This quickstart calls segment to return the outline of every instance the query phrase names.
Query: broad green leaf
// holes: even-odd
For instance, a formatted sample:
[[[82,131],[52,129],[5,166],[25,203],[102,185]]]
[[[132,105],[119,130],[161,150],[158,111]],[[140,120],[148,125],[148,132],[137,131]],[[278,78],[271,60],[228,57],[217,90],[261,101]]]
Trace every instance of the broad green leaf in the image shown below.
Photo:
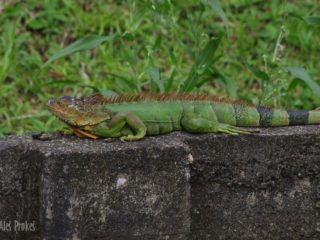
[[[167,79],[165,87],[165,92],[171,92],[173,91],[172,86],[173,86],[173,82],[177,72],[176,73],[176,68],[174,65],[171,70],[171,73],[169,78]]]
[[[220,78],[223,82],[230,98],[233,99],[237,99],[237,88],[235,84],[234,80],[230,79],[232,78],[227,77],[224,75],[220,73],[218,73],[218,74]]]
[[[219,34],[217,38],[214,38],[210,40],[209,41],[205,47],[200,51],[199,55],[196,60],[196,62],[192,68],[187,79],[185,81],[180,89],[180,92],[191,92],[197,84],[198,76],[204,73],[213,63],[215,59],[215,53],[220,43],[221,39],[223,35]]]
[[[222,33],[217,36],[217,38],[210,39],[206,46],[200,52],[199,56],[198,56],[196,61],[197,67],[198,69],[196,70],[203,72],[209,67],[213,64],[215,58],[215,52],[217,49],[220,43],[222,37]]]
[[[316,25],[320,26],[320,17],[315,16],[311,16],[309,17],[304,17],[305,22],[309,24],[310,25]]]
[[[268,74],[258,69],[252,65],[248,63],[244,58],[243,60],[247,68],[258,78],[264,81],[269,81],[269,79],[270,79]]]
[[[44,28],[48,26],[46,25],[48,25],[46,21],[42,19],[34,19],[28,23],[27,22],[27,26],[34,30],[39,30]]]
[[[157,92],[157,87],[162,94],[164,91],[164,86],[162,80],[161,82],[161,77],[159,68],[157,67],[149,67],[145,72],[149,75],[150,79],[150,88],[151,92]]]
[[[198,77],[198,72],[197,74],[196,68],[197,67],[193,66],[189,74],[187,79],[186,80],[182,85],[182,86],[179,90],[179,92],[187,93],[192,91],[196,85]]]
[[[288,16],[296,18],[300,20],[305,21],[303,17],[304,16],[302,16],[298,14],[294,13],[290,12],[292,13],[288,13]]]
[[[286,70],[292,74],[295,77],[302,80],[307,84],[310,89],[314,91],[315,94],[319,97],[320,97],[320,86],[314,81],[312,79],[308,73],[305,69],[299,66],[295,66],[297,67],[287,67]]]
[[[115,36],[102,36],[94,35],[92,36],[88,36],[84,38],[78,40],[65,48],[61,50],[56,53],[51,57],[48,60],[43,66],[44,67],[51,63],[52,62],[58,59],[77,52],[92,49],[98,46],[102,43],[114,37]]]
[[[219,0],[206,0],[209,5],[218,15],[223,21],[224,25],[227,30],[228,27],[228,21],[226,16],[222,8]]]
[[[289,13],[289,16],[296,18],[297,18],[303,21],[309,25],[320,25],[320,17],[316,16],[302,16],[298,14],[294,13]]]
[[[160,48],[161,46],[162,41],[162,37],[160,34],[156,39],[156,40],[152,48],[154,49],[152,50],[156,50]]]

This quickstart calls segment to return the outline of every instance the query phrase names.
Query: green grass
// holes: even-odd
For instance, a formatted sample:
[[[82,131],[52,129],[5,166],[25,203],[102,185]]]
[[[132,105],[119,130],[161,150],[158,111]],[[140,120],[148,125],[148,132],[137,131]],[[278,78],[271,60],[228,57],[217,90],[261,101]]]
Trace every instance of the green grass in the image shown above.
[[[20,134],[27,131],[54,131],[60,129],[62,125],[47,112],[45,105],[47,100],[56,96],[69,95],[82,96],[97,91],[104,94],[129,92],[134,93],[142,91],[160,91],[201,92],[245,100],[253,103],[279,107],[313,109],[320,106],[320,94],[317,89],[320,78],[319,58],[320,54],[320,29],[319,18],[309,18],[320,16],[320,7],[317,0],[296,1],[230,0],[221,2],[223,12],[215,10],[215,0],[202,1],[170,1],[166,0],[140,1],[87,1],[65,0],[55,1],[47,0],[41,1],[35,0],[23,1],[12,0],[0,3],[0,134]],[[89,50],[79,52],[60,58],[44,66],[48,59],[79,39],[86,39],[87,36],[108,36],[101,45]],[[278,60],[273,61],[273,52],[283,23],[286,31],[277,55]],[[286,68],[299,65],[288,75]],[[302,67],[306,70],[310,77],[307,76]]]

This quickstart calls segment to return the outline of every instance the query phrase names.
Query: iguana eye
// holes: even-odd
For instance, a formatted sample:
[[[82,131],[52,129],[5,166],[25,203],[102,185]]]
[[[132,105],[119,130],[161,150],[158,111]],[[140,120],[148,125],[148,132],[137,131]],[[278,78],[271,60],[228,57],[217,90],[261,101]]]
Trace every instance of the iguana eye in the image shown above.
[[[60,100],[66,102],[70,102],[74,101],[74,98],[70,96],[64,96],[60,98]]]

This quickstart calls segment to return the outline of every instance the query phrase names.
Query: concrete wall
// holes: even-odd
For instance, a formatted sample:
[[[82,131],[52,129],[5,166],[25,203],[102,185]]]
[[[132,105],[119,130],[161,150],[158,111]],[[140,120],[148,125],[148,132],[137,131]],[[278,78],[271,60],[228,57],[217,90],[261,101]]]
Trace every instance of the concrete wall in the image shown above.
[[[110,240],[179,239],[183,240],[210,239],[320,239],[320,128],[315,126],[265,129],[258,134],[243,136],[228,136],[220,134],[193,135],[185,133],[176,133],[155,137],[149,137],[139,142],[123,143],[116,139],[100,140],[96,141],[53,135],[38,140],[29,135],[20,137],[14,136],[0,140],[0,239],[106,239]]]

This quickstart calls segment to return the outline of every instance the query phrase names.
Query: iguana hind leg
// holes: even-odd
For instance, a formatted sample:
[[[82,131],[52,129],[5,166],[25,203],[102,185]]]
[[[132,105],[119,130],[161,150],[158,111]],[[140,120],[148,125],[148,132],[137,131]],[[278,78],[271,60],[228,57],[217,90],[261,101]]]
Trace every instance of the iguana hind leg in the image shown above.
[[[250,134],[254,132],[256,132],[257,131],[248,130],[243,128],[232,126],[228,124],[223,124],[219,123],[217,130],[217,132],[220,132],[233,135],[242,134]]]
[[[251,134],[253,131],[229,125],[230,124],[224,124],[220,123],[216,120],[209,120],[200,116],[193,114],[187,114],[187,115],[183,117],[181,122],[183,129],[189,132],[198,133],[204,133],[213,132],[217,133],[219,132],[233,135],[242,134]]]

